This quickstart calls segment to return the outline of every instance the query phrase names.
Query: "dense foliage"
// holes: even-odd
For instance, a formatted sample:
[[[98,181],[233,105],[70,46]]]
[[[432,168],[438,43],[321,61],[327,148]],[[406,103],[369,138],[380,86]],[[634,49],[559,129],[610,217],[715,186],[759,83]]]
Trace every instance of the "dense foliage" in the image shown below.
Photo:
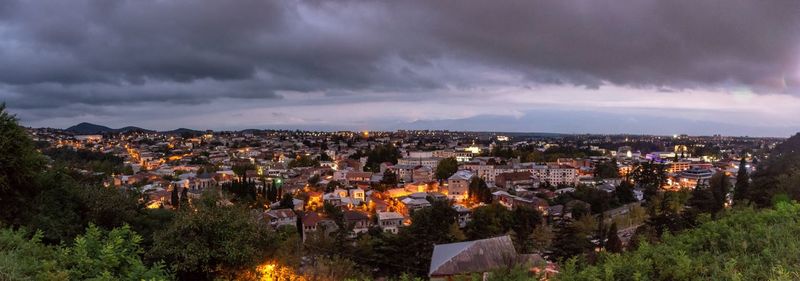
[[[797,280],[800,276],[800,241],[795,238],[800,231],[800,203],[779,203],[775,209],[757,211],[753,209],[741,209],[726,215],[721,219],[705,223],[696,228],[674,236],[667,234],[662,243],[654,245],[642,243],[637,250],[621,254],[605,253],[601,255],[595,265],[585,266],[573,260],[565,265],[561,274],[557,276],[559,280]]]
[[[456,159],[452,157],[446,158],[441,160],[438,164],[435,173],[436,178],[441,180],[445,180],[447,179],[458,171],[458,163]]]
[[[141,244],[142,238],[127,225],[107,232],[93,225],[86,229],[86,233],[77,237],[70,244],[63,246],[47,246],[41,242],[42,235],[38,233],[31,238],[23,231],[15,231],[7,229],[0,229],[0,280],[166,280],[171,279],[161,265],[146,266],[139,258],[143,251]]]
[[[152,257],[165,259],[174,271],[182,278],[189,280],[200,280],[211,279],[216,275],[233,276],[237,271],[253,268],[265,258],[274,246],[267,227],[253,218],[248,210],[239,206],[218,206],[217,202],[219,198],[215,189],[211,189],[203,194],[203,198],[193,205],[195,210],[181,210],[172,222],[163,230],[156,233],[154,239],[154,245],[148,254]]]
[[[107,153],[99,152],[83,149],[74,149],[67,147],[51,148],[43,150],[43,154],[49,157],[59,164],[69,165],[70,167],[83,169],[95,172],[101,172],[107,175],[114,173],[122,173],[130,167],[124,167],[122,158]],[[130,174],[133,172],[129,170]]]

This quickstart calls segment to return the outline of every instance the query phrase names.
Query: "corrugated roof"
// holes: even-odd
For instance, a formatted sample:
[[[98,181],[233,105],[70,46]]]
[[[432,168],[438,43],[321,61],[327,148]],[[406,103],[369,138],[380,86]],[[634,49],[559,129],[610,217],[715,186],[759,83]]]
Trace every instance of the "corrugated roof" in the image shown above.
[[[487,239],[438,245],[435,245],[431,261],[429,276],[446,276],[478,272],[484,272],[503,267],[515,262],[519,259],[510,237],[506,235]]]

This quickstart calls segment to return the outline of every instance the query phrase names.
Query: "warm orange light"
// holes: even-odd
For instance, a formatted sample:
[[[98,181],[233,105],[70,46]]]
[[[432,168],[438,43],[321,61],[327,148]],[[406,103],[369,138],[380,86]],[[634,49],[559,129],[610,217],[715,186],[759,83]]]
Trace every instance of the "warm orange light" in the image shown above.
[[[294,281],[304,281],[306,280],[303,276],[297,275],[288,267],[278,265],[274,263],[269,262],[261,265],[257,267],[258,280],[265,281],[281,280]]]

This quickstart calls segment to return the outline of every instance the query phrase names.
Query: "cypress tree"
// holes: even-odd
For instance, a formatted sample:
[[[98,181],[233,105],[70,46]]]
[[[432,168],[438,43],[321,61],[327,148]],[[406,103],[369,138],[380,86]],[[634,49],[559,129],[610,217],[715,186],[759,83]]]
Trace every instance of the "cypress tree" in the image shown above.
[[[744,156],[743,156],[740,161],[739,167],[737,175],[737,179],[734,190],[734,202],[740,202],[748,198],[750,177],[747,170],[746,165],[746,160]]]
[[[183,188],[181,192],[180,201],[180,207],[181,209],[185,208],[189,206],[188,189],[189,188]]]
[[[618,235],[618,228],[616,223],[612,223],[608,232],[606,243],[606,251],[614,253],[621,253],[623,250],[623,245],[621,240]]]
[[[173,207],[177,209],[179,206],[179,201],[178,188],[177,186],[173,186],[172,192],[171,195],[171,200],[170,202]]]

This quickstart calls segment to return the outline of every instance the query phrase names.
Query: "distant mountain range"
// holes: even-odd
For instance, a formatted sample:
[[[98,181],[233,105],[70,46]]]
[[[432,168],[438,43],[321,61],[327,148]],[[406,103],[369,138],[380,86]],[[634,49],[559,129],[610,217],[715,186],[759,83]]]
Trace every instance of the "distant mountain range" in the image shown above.
[[[94,134],[117,133],[140,132],[156,132],[155,130],[151,130],[133,126],[129,126],[121,128],[115,129],[100,125],[84,122],[79,124],[72,126],[64,130],[77,134]],[[196,130],[184,128],[181,128],[169,131],[164,131],[161,133],[172,134],[195,133],[202,133],[203,131]]]

